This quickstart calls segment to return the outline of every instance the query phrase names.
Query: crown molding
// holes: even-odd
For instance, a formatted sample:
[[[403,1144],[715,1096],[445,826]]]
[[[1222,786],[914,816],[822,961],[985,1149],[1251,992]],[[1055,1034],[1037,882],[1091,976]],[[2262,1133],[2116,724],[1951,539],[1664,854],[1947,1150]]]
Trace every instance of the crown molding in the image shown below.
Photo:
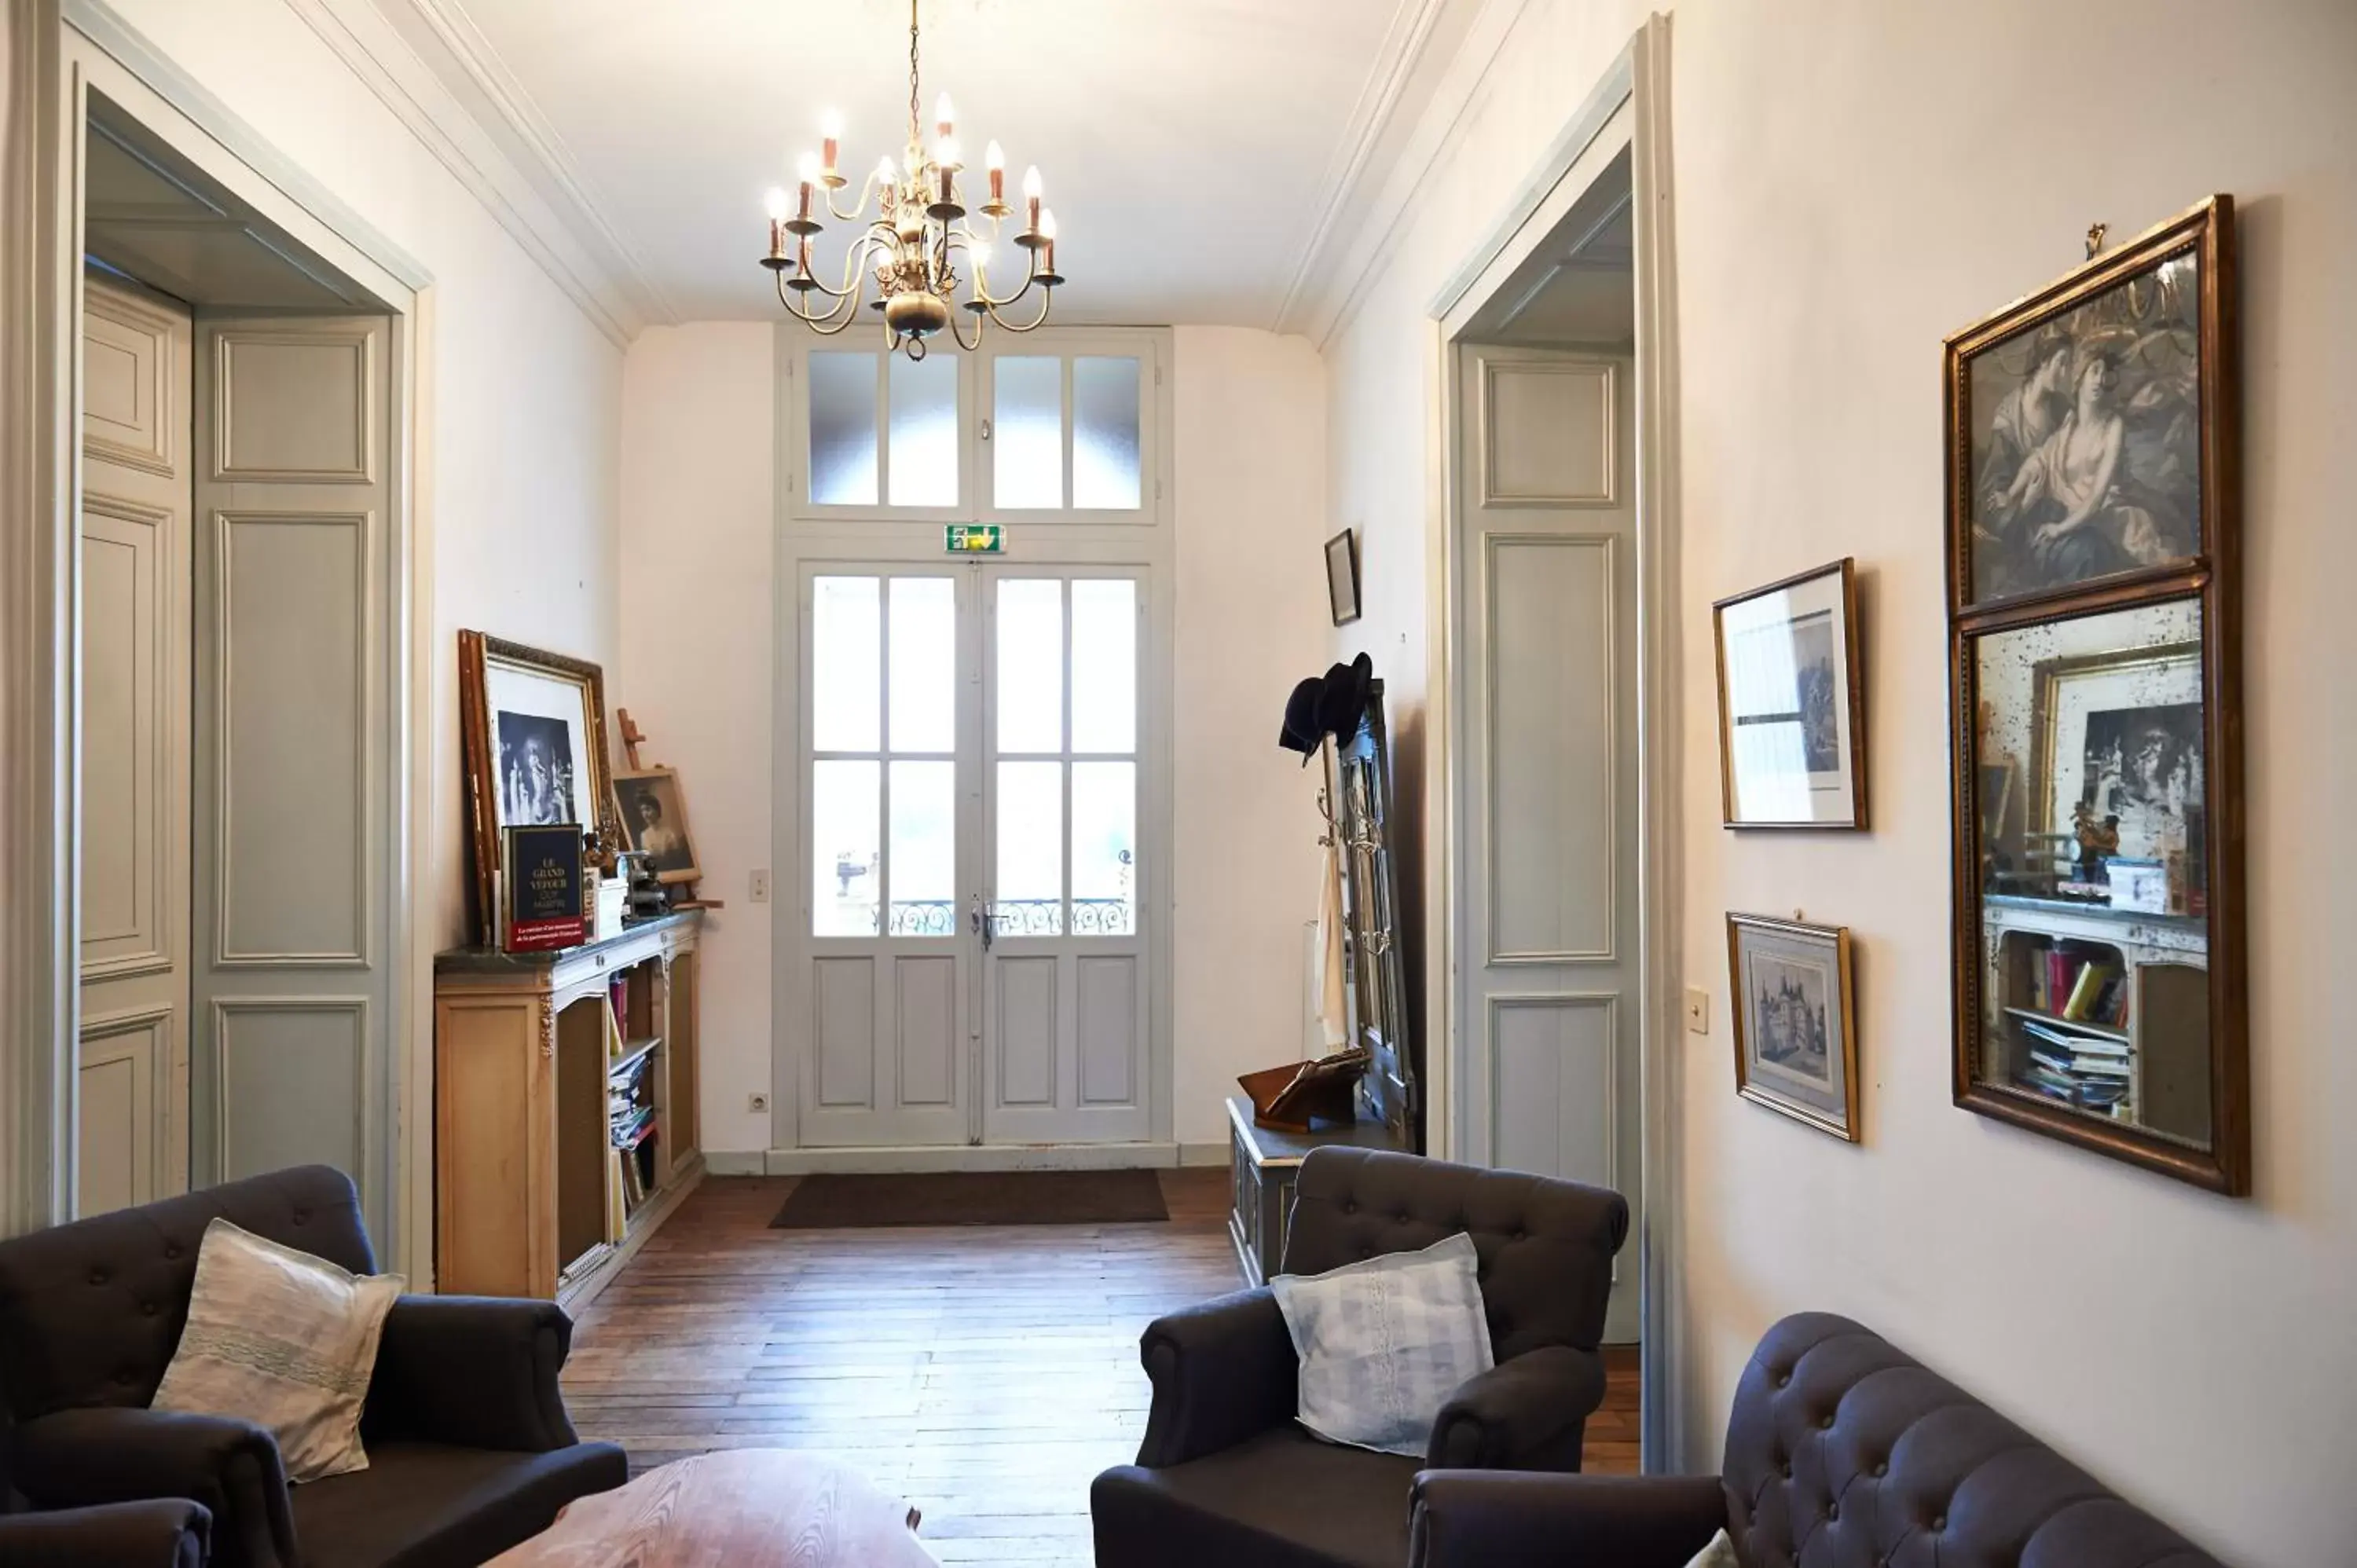
[[[457,70],[512,139],[520,170],[550,206],[568,221],[648,321],[676,326],[680,314],[635,247],[607,214],[608,199],[574,158],[557,132],[457,0],[377,0],[380,5],[405,4],[439,42],[449,64]]]
[[[1325,175],[1314,225],[1271,325],[1278,334],[1300,330],[1301,317],[1309,309],[1315,280],[1331,275],[1340,236],[1335,232],[1344,215],[1359,208],[1372,193],[1367,188],[1381,171],[1371,166],[1377,148],[1391,129],[1407,84],[1414,79],[1443,12],[1477,0],[1398,0],[1394,18]]]
[[[1389,164],[1371,199],[1360,199],[1355,192],[1342,206],[1365,214],[1358,224],[1330,236],[1323,248],[1335,262],[1322,272],[1328,285],[1303,303],[1298,314],[1308,335],[1322,354],[1338,336],[1394,253],[1392,241],[1415,196],[1460,140],[1464,122],[1497,59],[1530,5],[1530,0],[1482,0],[1480,10],[1440,78],[1399,156]],[[1371,236],[1384,237],[1379,243],[1361,242]]]
[[[285,0],[286,4],[478,201],[608,339],[622,348],[651,320],[668,318],[627,263],[583,239],[578,212],[568,218],[560,183],[547,168],[530,169],[513,157],[387,15],[369,0]]]

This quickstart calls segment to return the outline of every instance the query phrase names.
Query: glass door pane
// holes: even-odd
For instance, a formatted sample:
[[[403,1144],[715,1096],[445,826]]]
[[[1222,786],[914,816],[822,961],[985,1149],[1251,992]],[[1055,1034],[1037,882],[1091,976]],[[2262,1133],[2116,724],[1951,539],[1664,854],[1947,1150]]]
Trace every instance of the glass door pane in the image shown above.
[[[996,692],[997,716],[996,747],[1002,753],[1060,753],[1063,748],[1064,651],[1063,583],[1057,579],[1009,579],[997,584]]]
[[[888,498],[892,507],[953,507],[958,504],[960,470],[958,400],[959,374],[958,355],[942,354],[914,362],[903,355],[891,356],[888,379]]]
[[[875,505],[877,500],[877,356],[873,352],[829,351],[814,351],[808,356],[808,424],[811,501],[823,505]]]
[[[1073,505],[1076,509],[1137,510],[1141,496],[1141,428],[1140,361],[1133,357],[1082,356],[1073,360]]]
[[[813,935],[822,937],[870,937],[877,936],[881,864],[879,824],[879,765],[871,759],[837,759],[814,761],[812,790]]]
[[[1071,764],[1071,890],[1073,931],[1080,935],[1129,935],[1135,930],[1135,766],[1134,762],[1083,761]]]
[[[1008,356],[993,360],[995,400],[991,442],[993,447],[994,504],[1000,509],[1060,509],[1064,506],[1062,360],[1055,356]]]
[[[1063,764],[1060,761],[1000,761],[996,768],[996,879],[993,915],[995,933],[999,937],[1057,936],[1063,931]]]
[[[1075,752],[1127,753],[1135,750],[1136,710],[1136,670],[1137,605],[1135,582],[1128,579],[1075,579],[1071,585],[1071,745]]]

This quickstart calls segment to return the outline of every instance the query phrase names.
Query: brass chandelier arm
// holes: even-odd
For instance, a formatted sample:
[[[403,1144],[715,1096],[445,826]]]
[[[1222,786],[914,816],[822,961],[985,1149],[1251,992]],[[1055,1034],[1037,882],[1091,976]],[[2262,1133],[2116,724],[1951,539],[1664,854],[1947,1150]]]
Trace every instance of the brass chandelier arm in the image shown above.
[[[837,206],[835,190],[831,188],[827,190],[826,200],[827,211],[838,222],[851,222],[861,219],[877,189],[879,182],[879,175],[872,169],[861,186],[858,199],[849,211],[843,210]]]
[[[856,298],[846,306],[840,306],[823,315],[813,315],[796,303],[780,272],[777,279],[777,292],[781,305],[788,313],[802,322],[821,336],[834,336],[849,328],[856,315]]]
[[[1017,324],[1000,315],[996,306],[987,311],[989,319],[1009,333],[1021,334],[1036,330],[1047,323],[1052,306],[1054,289],[1043,289],[1041,305],[1038,314],[1029,323]],[[1011,304],[1021,297],[1020,293],[1006,303]]]
[[[855,299],[865,292],[862,270],[867,260],[884,242],[876,231],[882,226],[877,224],[854,244],[846,255],[841,288],[830,287],[810,271],[805,275],[813,291],[834,300]]]

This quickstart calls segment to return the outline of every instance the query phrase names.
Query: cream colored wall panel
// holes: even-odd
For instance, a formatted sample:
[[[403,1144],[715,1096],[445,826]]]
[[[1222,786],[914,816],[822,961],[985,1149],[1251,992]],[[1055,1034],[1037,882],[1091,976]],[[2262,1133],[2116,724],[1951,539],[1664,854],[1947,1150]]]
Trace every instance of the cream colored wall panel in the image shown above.
[[[370,1169],[368,1125],[371,1105],[364,1069],[368,1028],[368,998],[358,996],[321,997],[217,997],[211,1007],[213,1072],[221,1090],[214,1107],[221,1180],[233,1180],[298,1165],[327,1164],[349,1174]]]
[[[215,964],[360,965],[367,961],[369,876],[370,657],[374,621],[370,570],[374,520],[371,514],[233,512],[216,517],[219,730],[213,740],[221,771],[219,852],[212,859],[219,906]]]
[[[118,290],[94,285],[86,291],[83,327],[82,438],[86,454],[167,478],[176,475],[175,452],[184,446],[187,407],[179,379],[186,375],[185,362],[175,353],[175,334],[187,331],[185,320]]]
[[[336,333],[314,328],[284,333],[242,329],[219,334],[217,407],[212,477],[216,482],[372,483],[375,476],[375,332]]]
[[[1491,902],[1488,962],[1609,961],[1615,954],[1619,841],[1615,779],[1619,764],[1615,694],[1619,680],[1615,607],[1616,550],[1611,537],[1492,534],[1484,539],[1485,624],[1488,629],[1486,757],[1490,800],[1482,847]]]
[[[1478,413],[1482,424],[1483,506],[1609,506],[1617,503],[1614,366],[1601,361],[1544,363],[1485,360]]]

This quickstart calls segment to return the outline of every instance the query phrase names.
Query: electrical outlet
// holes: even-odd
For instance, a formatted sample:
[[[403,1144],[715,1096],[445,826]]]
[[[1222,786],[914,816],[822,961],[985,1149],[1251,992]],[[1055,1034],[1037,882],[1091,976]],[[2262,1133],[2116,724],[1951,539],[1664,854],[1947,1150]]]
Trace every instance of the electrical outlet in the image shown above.
[[[755,868],[749,874],[748,899],[753,904],[763,904],[769,901],[770,894],[770,876],[768,868]]]
[[[767,1114],[770,1109],[770,1098],[767,1093],[756,1091],[748,1094],[747,1100],[748,1113],[759,1114]]]
[[[1687,1030],[1697,1035],[1708,1035],[1709,994],[1703,987],[1687,987],[1684,992],[1684,1010]]]

